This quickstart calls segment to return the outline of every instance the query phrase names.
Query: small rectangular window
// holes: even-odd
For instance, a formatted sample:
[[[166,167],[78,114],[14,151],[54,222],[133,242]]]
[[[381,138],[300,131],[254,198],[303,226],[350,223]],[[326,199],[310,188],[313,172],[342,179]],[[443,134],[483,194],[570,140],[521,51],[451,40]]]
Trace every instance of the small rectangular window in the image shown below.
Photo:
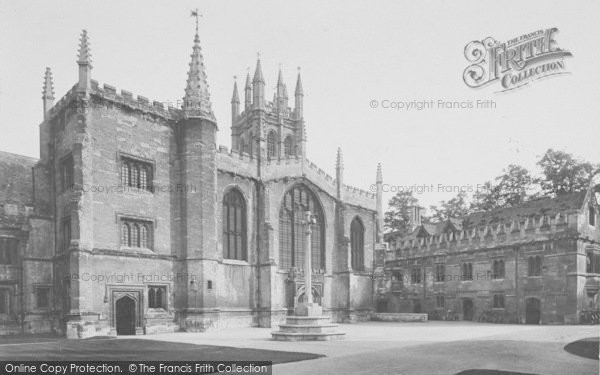
[[[212,290],[213,288],[213,284],[212,280],[208,280],[207,283],[207,288],[208,290]]]
[[[148,286],[148,308],[160,308],[167,309],[167,291],[166,286]]]
[[[440,309],[445,307],[445,296],[441,295],[437,295],[439,296],[436,296],[436,307]]]
[[[18,240],[14,238],[0,237],[0,264],[9,265],[18,265]]]
[[[70,155],[61,160],[60,169],[61,187],[63,191],[72,189],[74,185],[74,162],[73,157],[74,156]]]
[[[121,183],[124,188],[134,188],[149,191],[153,191],[153,167],[152,163],[147,162],[127,157],[121,157]]]
[[[120,225],[121,246],[126,247],[148,249],[152,250],[153,246],[153,223],[150,221],[136,219],[122,218]]]
[[[493,308],[504,308],[505,306],[504,299],[504,295],[502,294],[494,294],[493,299]]]
[[[49,308],[50,294],[50,288],[48,287],[36,287],[35,289],[36,301],[36,307],[39,309],[45,309]]]
[[[590,206],[589,209],[589,225],[594,226],[595,226],[596,221],[596,217],[595,208],[592,206]]]
[[[71,227],[71,217],[67,217],[62,219],[61,224],[61,250],[65,251],[69,249],[71,241],[72,236]]]
[[[10,293],[9,289],[5,288],[0,288],[0,314],[8,314],[10,310],[10,305],[9,307],[10,299]]]

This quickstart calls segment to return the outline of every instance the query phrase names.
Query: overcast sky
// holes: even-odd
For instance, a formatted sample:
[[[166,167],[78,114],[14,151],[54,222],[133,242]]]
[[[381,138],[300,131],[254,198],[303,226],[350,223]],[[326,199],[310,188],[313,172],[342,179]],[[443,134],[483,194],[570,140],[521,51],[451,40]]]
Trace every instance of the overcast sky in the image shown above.
[[[347,183],[367,190],[374,181],[377,162],[382,162],[385,182],[391,186],[434,185],[434,193],[416,194],[425,207],[455,195],[438,191],[438,186],[475,186],[498,175],[509,163],[518,163],[537,173],[535,163],[547,148],[563,149],[591,162],[600,162],[600,94],[599,1],[528,1],[510,2],[488,1],[176,1],[0,1],[0,150],[39,157],[38,126],[42,119],[41,91],[45,66],[52,68],[57,101],[77,81],[77,45],[81,29],[86,28],[90,36],[93,60],[92,78],[158,101],[176,103],[183,96],[194,31],[190,10],[198,7],[202,15],[200,33],[215,114],[219,123],[219,144],[230,146],[230,102],[234,74],[239,76],[242,85],[248,66],[253,72],[257,54],[260,50],[269,99],[274,91],[279,63],[283,66],[284,77],[292,94],[298,65],[302,67],[309,159],[333,175],[337,146],[343,148]],[[490,36],[502,42],[550,26],[558,28],[557,45],[575,56],[564,61],[570,74],[538,81],[523,89],[497,94],[498,85],[474,90],[465,85],[461,77],[468,64],[462,53],[467,43]],[[405,111],[370,107],[372,100],[408,101],[417,100],[471,101],[494,100],[497,108],[488,110],[464,109]]]

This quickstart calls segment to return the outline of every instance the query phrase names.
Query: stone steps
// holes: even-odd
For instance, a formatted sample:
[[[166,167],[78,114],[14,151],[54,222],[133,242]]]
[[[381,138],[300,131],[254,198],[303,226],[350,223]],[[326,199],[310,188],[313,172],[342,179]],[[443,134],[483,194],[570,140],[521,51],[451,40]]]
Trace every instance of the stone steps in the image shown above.
[[[331,324],[331,317],[327,316],[287,316],[285,324],[280,324],[278,332],[272,332],[272,339],[279,341],[323,341],[340,340],[346,334],[338,331],[338,324]]]
[[[279,341],[328,341],[339,340],[343,339],[345,333],[340,332],[330,333],[303,333],[281,332],[272,332],[272,336],[274,340]]]
[[[336,333],[338,325],[334,324],[312,325],[304,325],[284,324],[280,324],[279,327],[281,332],[298,333]]]

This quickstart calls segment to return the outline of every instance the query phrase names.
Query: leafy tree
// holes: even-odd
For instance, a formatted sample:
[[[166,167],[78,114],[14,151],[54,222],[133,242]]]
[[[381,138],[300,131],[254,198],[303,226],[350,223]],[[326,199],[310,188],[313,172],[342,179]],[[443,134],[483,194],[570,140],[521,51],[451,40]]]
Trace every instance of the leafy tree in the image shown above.
[[[523,203],[532,196],[531,192],[534,187],[534,179],[526,168],[512,164],[503,170],[501,175],[497,176],[494,183],[488,181],[474,194],[471,208],[476,211],[486,211],[498,208],[515,206]]]
[[[410,207],[418,205],[418,200],[413,195],[412,191],[400,191],[388,201],[389,210],[384,213],[384,224],[386,229],[390,231],[397,231],[408,232],[410,229]]]
[[[495,185],[490,181],[488,181],[483,184],[479,186],[473,195],[473,198],[470,207],[471,211],[488,211],[498,207],[499,197],[499,187]]]
[[[449,218],[459,218],[469,214],[472,211],[467,203],[467,196],[466,192],[459,192],[456,196],[448,201],[441,201],[439,206],[430,206],[431,218],[434,221],[440,222],[448,219]]]
[[[592,176],[600,170],[600,165],[594,165],[589,162],[577,160],[573,155],[562,151],[548,149],[541,159],[536,163],[542,170],[542,178],[538,179],[537,181],[546,195],[555,196],[578,191],[586,189]]]

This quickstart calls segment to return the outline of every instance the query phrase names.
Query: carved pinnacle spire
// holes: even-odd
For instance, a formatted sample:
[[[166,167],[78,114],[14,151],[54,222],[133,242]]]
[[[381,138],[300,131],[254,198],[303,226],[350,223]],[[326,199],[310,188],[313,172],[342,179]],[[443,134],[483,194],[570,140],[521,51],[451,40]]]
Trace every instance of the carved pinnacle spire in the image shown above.
[[[337,150],[336,165],[336,169],[342,169],[343,167],[343,156],[342,151],[340,147],[339,146]]]
[[[300,68],[298,68],[298,73],[296,86],[295,93],[296,96],[303,96],[303,89],[301,79]]]
[[[53,85],[53,81],[51,69],[48,66],[45,71],[44,82],[42,94],[43,94],[42,98],[45,99],[53,100],[55,99],[54,94],[55,94]]]
[[[234,76],[234,86],[232,98],[231,102],[234,103],[240,103],[239,95],[238,91],[237,80],[237,76]]]
[[[254,83],[258,82],[263,83],[265,82],[264,79],[262,71],[260,55],[260,52],[258,55],[256,67],[254,76],[253,81]]]
[[[183,109],[188,116],[205,118],[214,122],[216,121],[212,108],[204,63],[204,59],[201,50],[200,43],[200,39],[197,31],[196,31],[191,59],[183,102]],[[192,16],[196,17],[196,22],[199,16],[196,11],[192,11]]]
[[[381,163],[378,163],[377,167],[377,171],[376,182],[383,182],[382,172],[382,168]]]
[[[87,30],[83,29],[80,40],[77,63],[81,66],[82,65],[87,65],[91,70],[92,66],[91,51],[90,44],[88,39]]]

